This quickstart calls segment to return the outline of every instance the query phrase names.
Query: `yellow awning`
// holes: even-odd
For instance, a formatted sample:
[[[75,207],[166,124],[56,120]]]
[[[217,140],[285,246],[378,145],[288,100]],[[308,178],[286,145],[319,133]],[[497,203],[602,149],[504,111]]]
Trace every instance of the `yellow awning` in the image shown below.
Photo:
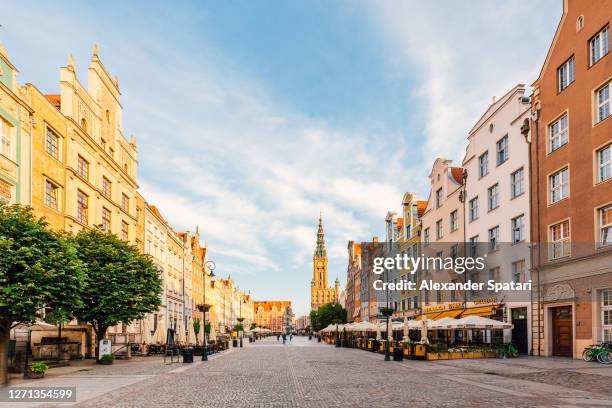
[[[445,311],[436,316],[434,320],[438,320],[446,317],[451,318],[455,318],[461,314],[465,309],[455,309],[457,310],[453,310]]]
[[[485,306],[469,308],[465,309],[461,315],[461,317],[472,316],[480,316],[485,317],[493,315],[496,313],[496,306],[492,305],[488,306]]]

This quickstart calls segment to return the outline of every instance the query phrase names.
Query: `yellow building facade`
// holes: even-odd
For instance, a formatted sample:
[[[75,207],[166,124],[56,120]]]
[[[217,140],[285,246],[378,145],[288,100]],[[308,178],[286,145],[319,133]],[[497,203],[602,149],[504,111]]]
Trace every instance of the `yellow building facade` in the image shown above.
[[[17,82],[17,70],[10,61],[8,52],[0,42],[0,201],[11,204],[15,203],[29,205],[31,201],[31,133],[34,120],[32,115],[33,111],[28,102],[24,92]]]

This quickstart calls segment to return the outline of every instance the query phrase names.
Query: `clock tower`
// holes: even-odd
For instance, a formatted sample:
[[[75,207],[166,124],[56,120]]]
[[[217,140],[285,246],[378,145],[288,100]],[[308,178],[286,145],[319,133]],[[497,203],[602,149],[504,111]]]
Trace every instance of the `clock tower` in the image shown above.
[[[325,244],[322,217],[320,214],[317,236],[316,246],[313,257],[313,278],[311,282],[311,310],[317,310],[319,306],[330,303],[337,303],[339,295],[339,282],[336,278],[336,283],[334,288],[328,287],[328,259]]]

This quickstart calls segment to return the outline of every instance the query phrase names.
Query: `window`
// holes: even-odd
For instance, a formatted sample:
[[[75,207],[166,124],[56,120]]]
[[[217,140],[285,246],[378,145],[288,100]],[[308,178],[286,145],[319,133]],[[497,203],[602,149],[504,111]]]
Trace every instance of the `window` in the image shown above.
[[[550,176],[549,180],[550,196],[550,203],[553,204],[563,199],[568,197],[569,193],[569,170],[567,167]]]
[[[600,245],[603,246],[612,245],[612,205],[607,206],[599,209],[598,214],[599,235]]]
[[[441,303],[442,301],[442,293],[439,289],[437,292],[436,290],[436,303]]]
[[[597,91],[597,122],[600,122],[610,116],[610,84],[608,83]]]
[[[46,127],[46,149],[47,153],[56,159],[59,159],[59,137],[50,127]]]
[[[450,214],[450,228],[451,232],[456,231],[458,228],[458,212],[459,211],[455,210]]]
[[[489,280],[497,281],[499,277],[500,268],[498,267],[494,267],[490,269],[489,270]]]
[[[477,257],[478,251],[478,242],[479,236],[477,235],[470,238],[470,248],[469,246],[470,253],[470,257],[475,258]]]
[[[102,180],[102,192],[105,197],[110,199],[111,195],[112,188],[112,184],[110,180],[105,177],[103,177]]]
[[[424,246],[428,246],[428,245],[430,241],[430,231],[429,227],[427,228],[425,228],[424,233],[424,239],[423,237]]]
[[[478,219],[479,215],[478,213],[479,211],[478,197],[475,197],[469,201],[469,220],[472,221]]]
[[[0,154],[12,159],[11,150],[11,125],[6,121],[0,118],[0,145],[1,143],[0,150]]]
[[[86,225],[88,221],[88,196],[82,191],[78,190],[77,195],[77,217],[78,221]]]
[[[103,151],[106,152],[106,148],[107,144],[105,139],[101,139],[101,146]]]
[[[511,231],[512,235],[511,239],[513,244],[523,241],[525,239],[524,234],[524,215],[519,215],[521,216],[516,217],[511,220]]]
[[[411,225],[407,225],[406,228],[406,238],[409,239],[412,237]]]
[[[443,235],[443,225],[442,220],[438,220],[436,223],[436,238],[437,240],[442,239]]]
[[[436,199],[436,208],[440,208],[442,204],[442,188],[439,188],[436,192],[435,201]]]
[[[514,198],[524,193],[524,169],[520,168],[511,174],[511,197]]]
[[[612,145],[609,145],[597,151],[597,156],[598,178],[598,182],[602,182],[607,180],[612,177]]]
[[[111,227],[111,211],[104,207],[102,209],[102,228],[105,232],[109,232]]]
[[[551,245],[549,253],[549,259],[556,259],[571,255],[570,254],[570,231],[569,220],[550,226],[550,235]]]
[[[553,152],[562,146],[568,143],[568,118],[566,113],[563,116],[554,122],[549,126],[549,152]]]
[[[497,208],[499,205],[499,189],[498,184],[495,184],[488,189],[488,210],[490,211]]]
[[[590,41],[590,62],[592,66],[594,64],[609,53],[609,25],[595,35]]]
[[[122,193],[121,207],[125,212],[129,211],[129,197],[124,193]]]
[[[127,222],[123,221],[122,220],[121,236],[122,240],[127,241],[129,240],[129,226]]]
[[[562,91],[574,81],[574,58],[573,56],[558,68],[558,92]]]
[[[490,251],[494,251],[498,249],[499,243],[499,226],[496,226],[488,230],[489,244],[489,249]]]
[[[602,291],[601,309],[602,313],[602,336],[604,342],[612,342],[612,289],[606,289]]]
[[[88,180],[89,172],[89,164],[83,157],[79,155],[77,161],[77,172],[78,176],[86,180]]]
[[[512,265],[512,281],[515,283],[521,283],[525,281],[524,276],[525,265],[525,261],[523,260],[518,260],[520,261],[513,262]]]
[[[424,293],[424,303],[425,305],[429,305],[430,304],[429,291],[426,290]]]
[[[46,179],[45,184],[45,204],[46,206],[54,209],[58,209],[58,186]]]
[[[456,244],[451,246],[450,257],[454,259],[455,259],[458,257],[459,253],[459,249],[458,244]]]
[[[505,162],[508,158],[508,137],[507,135],[502,138],[496,143],[497,155],[497,164],[498,166]]]
[[[478,162],[479,166],[479,177],[484,177],[487,173],[488,175],[488,152],[486,152],[479,156]]]

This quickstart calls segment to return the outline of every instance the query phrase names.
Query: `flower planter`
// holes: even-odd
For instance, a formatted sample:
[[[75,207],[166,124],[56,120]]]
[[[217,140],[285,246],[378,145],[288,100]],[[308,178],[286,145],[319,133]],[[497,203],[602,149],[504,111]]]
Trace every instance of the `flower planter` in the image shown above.
[[[478,358],[476,359],[484,358],[485,356],[485,352],[479,351],[474,351],[473,353],[472,351],[473,357],[470,358]]]
[[[449,358],[449,353],[445,352],[429,352],[431,353],[427,353],[427,360],[448,360]]]
[[[31,379],[40,379],[44,377],[45,376],[45,372],[36,372],[28,371],[25,376],[26,378]]]
[[[475,353],[470,351],[469,351],[461,353],[463,356],[462,357],[466,359],[471,359],[475,358]]]
[[[497,353],[493,352],[484,352],[484,357],[487,358],[495,358],[497,357]]]
[[[461,352],[449,352],[449,359],[462,359],[463,357],[463,353]]]

